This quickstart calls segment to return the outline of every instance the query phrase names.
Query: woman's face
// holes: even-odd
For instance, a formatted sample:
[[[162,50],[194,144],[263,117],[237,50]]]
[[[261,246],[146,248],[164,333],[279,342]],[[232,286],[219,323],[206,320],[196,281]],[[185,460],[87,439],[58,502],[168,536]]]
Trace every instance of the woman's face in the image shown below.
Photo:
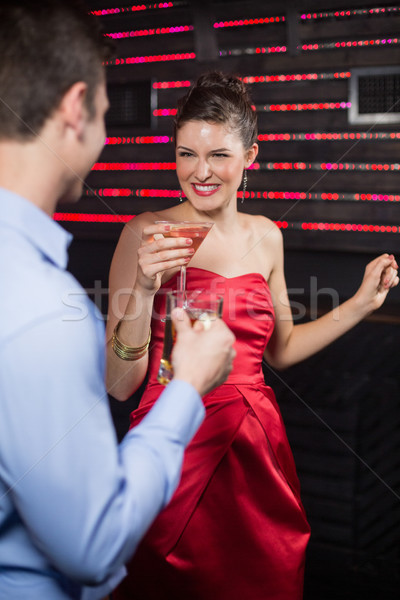
[[[226,206],[232,201],[236,202],[236,194],[242,180],[243,172],[254,160],[257,154],[258,147],[255,143],[251,149],[246,151],[239,136],[233,132],[224,124],[220,124],[203,121],[188,121],[177,131],[176,150],[176,164],[177,174],[182,190],[197,211],[211,211]]]

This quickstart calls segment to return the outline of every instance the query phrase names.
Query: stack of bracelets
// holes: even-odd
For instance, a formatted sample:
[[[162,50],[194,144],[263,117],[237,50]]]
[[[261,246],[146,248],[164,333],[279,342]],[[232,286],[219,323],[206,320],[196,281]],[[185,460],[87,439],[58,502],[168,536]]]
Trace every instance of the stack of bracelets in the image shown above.
[[[119,321],[114,330],[111,342],[112,347],[115,353],[120,359],[130,361],[134,361],[139,359],[145,355],[148,350],[151,338],[151,329],[149,332],[148,338],[146,342],[142,346],[136,347],[129,346],[124,344],[119,340],[118,336],[119,328],[121,324],[121,321]]]

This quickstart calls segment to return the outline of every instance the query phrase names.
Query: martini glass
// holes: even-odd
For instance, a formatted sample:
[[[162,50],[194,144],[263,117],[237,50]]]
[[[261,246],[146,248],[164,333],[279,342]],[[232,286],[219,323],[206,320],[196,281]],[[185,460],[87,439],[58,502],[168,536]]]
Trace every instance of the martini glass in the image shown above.
[[[187,237],[192,239],[192,247],[195,253],[207,235],[213,225],[213,222],[197,222],[183,221],[179,222],[169,221],[156,221],[156,224],[170,225],[170,231],[163,233],[163,237],[170,238]],[[186,293],[186,265],[182,265],[180,268],[180,274],[179,278],[178,291],[182,293]]]

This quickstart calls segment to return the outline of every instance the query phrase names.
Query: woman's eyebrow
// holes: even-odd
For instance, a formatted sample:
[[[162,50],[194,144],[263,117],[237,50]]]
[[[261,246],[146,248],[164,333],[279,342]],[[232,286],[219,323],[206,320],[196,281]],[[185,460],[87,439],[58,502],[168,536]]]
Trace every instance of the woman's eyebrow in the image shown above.
[[[208,153],[225,152],[230,152],[230,149],[228,148],[216,148],[218,149],[213,149]],[[177,149],[189,150],[189,151],[193,152],[195,151],[190,148],[182,145],[179,145],[178,147],[177,145]]]

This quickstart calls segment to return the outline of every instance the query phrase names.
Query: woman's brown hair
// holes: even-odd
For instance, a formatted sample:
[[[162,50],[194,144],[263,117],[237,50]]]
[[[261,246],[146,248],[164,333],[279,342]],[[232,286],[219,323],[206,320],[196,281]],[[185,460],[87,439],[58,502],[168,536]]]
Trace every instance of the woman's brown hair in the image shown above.
[[[214,71],[202,75],[190,89],[185,96],[178,101],[177,112],[174,121],[174,134],[175,144],[177,131],[188,121],[203,121],[226,124],[241,138],[244,148],[248,150],[257,139],[257,117],[252,105],[246,86],[238,77]]]

